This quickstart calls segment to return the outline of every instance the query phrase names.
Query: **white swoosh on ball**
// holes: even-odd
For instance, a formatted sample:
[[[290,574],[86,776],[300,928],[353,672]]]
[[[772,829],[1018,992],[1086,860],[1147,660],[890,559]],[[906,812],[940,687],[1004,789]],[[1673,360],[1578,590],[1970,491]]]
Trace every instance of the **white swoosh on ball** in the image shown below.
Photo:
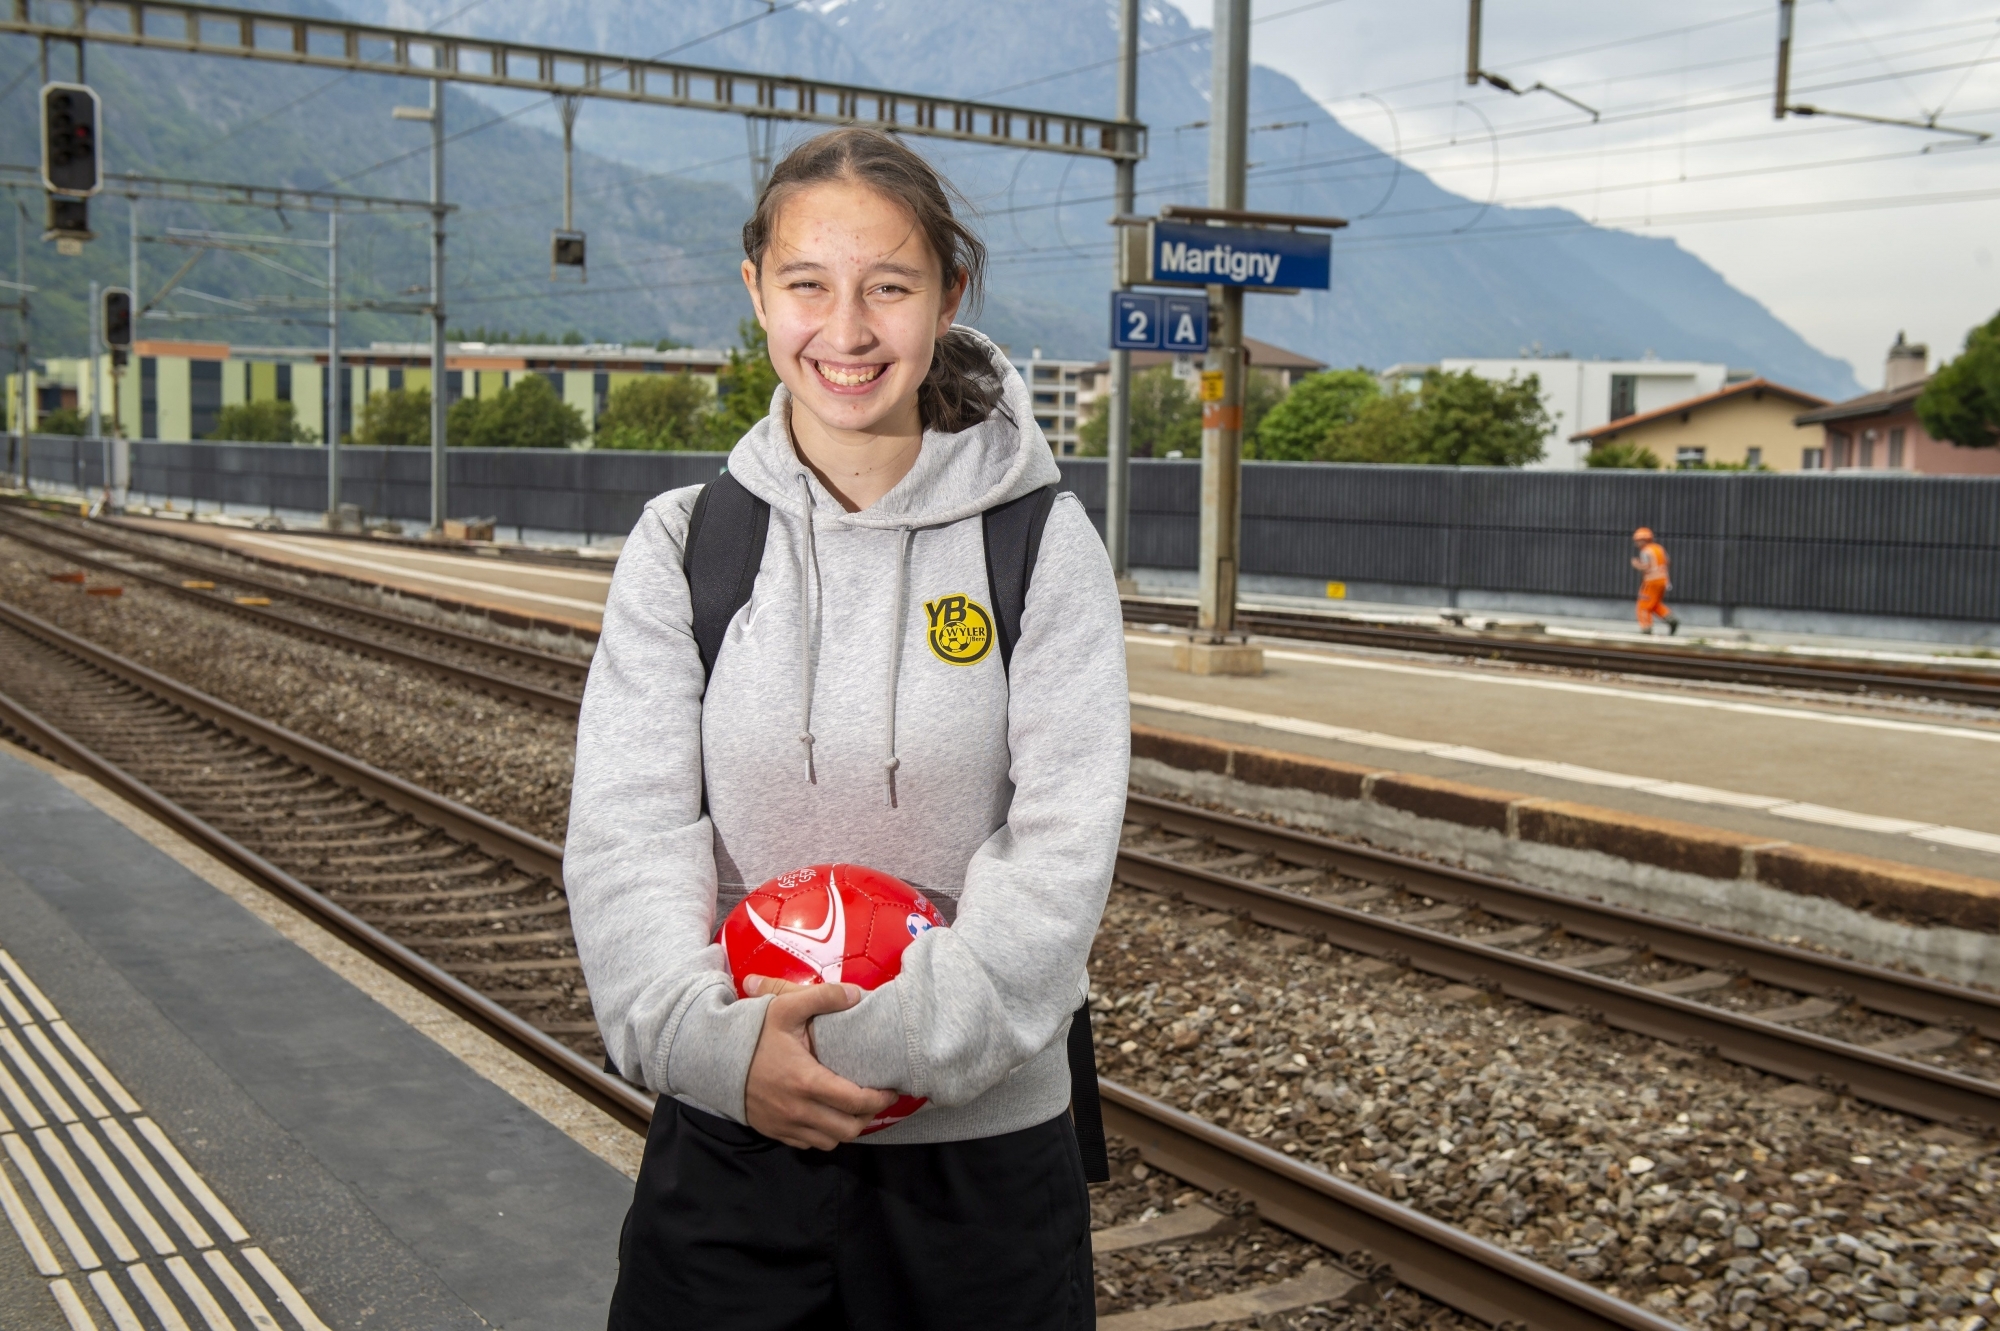
[[[825,890],[829,899],[828,912],[819,930],[811,932],[771,924],[753,909],[747,912],[750,919],[765,939],[808,965],[826,983],[840,982],[845,944],[845,920],[842,896],[830,874]]]

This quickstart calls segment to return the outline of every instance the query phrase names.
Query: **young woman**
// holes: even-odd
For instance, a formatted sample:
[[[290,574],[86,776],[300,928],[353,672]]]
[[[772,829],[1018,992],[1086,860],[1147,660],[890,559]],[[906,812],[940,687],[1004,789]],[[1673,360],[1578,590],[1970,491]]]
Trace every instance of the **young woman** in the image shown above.
[[[781,382],[768,414],[729,453],[728,474],[771,509],[755,585],[705,676],[682,562],[696,487],[651,501],[620,557],[583,706],[565,868],[577,941],[609,1056],[624,1075],[661,1093],[622,1243],[613,1330],[970,1327],[1065,1331],[1094,1324],[1087,1198],[1070,1118],[1065,1039],[1112,874],[1127,782],[1129,723],[1120,608],[1104,548],[1074,495],[1059,494],[1048,516],[1010,664],[932,634],[930,620],[946,601],[992,615],[981,514],[1059,479],[1025,385],[993,344],[952,318],[978,289],[985,254],[928,164],[885,134],[844,129],[805,142],[776,168],[744,230],[743,278]],[[737,1000],[713,934],[725,913],[762,881],[822,861],[867,864],[920,888],[952,922],[911,942],[898,978],[874,991],[749,981],[755,997]],[[900,1093],[928,1097],[925,1109],[862,1140],[859,1131]]]

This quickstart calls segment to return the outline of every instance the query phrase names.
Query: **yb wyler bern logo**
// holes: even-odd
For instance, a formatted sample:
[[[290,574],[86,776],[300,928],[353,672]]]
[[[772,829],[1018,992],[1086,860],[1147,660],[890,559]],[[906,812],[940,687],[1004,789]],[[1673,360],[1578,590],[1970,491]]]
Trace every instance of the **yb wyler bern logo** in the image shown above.
[[[932,653],[947,664],[962,666],[975,664],[987,655],[993,643],[992,617],[984,607],[963,594],[953,594],[924,603],[928,622],[927,640]]]

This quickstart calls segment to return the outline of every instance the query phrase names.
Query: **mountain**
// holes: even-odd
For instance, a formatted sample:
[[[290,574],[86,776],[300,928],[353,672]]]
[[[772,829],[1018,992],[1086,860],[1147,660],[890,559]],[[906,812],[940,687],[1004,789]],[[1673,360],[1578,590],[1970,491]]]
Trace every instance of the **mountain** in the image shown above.
[[[1851,366],[1824,354],[1673,241],[1592,227],[1567,210],[1487,208],[1395,163],[1316,105],[1292,79],[1260,66],[1251,87],[1252,147],[1251,207],[1353,218],[1336,238],[1333,290],[1249,301],[1250,332],[1336,364],[1383,365],[1455,355],[1515,355],[1528,344],[1585,357],[1658,356],[1723,361],[1826,396],[1859,392]],[[450,300],[453,324],[586,330],[592,337],[727,342],[747,309],[733,274],[751,177],[745,126],[738,118],[587,102],[577,123],[577,225],[592,235],[591,287],[552,289],[546,278],[546,229],[559,219],[560,133],[547,105],[523,94],[453,89],[446,101],[452,131],[511,113],[514,117],[449,146],[449,196],[465,210],[452,221]],[[761,0],[703,0],[669,7],[643,0],[557,5],[531,0],[353,0],[347,11],[364,20],[421,28],[448,18],[454,31],[780,72],[1104,115],[1112,111],[1116,0],[1021,0],[1009,5],[938,4],[933,0],[817,0],[771,13]],[[270,113],[333,75],[95,49],[92,78],[106,92],[112,144],[161,174],[321,183],[423,142],[423,127],[388,121],[390,103],[423,99],[422,84],[355,76],[276,116]],[[993,253],[990,294],[978,322],[1001,341],[1054,356],[1102,355],[1110,261],[1111,166],[1101,162],[913,139],[972,200]],[[1141,210],[1205,199],[1208,39],[1173,6],[1151,0],[1144,7],[1141,117],[1149,126],[1150,154],[1138,171]],[[356,223],[374,245],[372,279],[385,290],[422,280],[420,236],[376,223]],[[428,185],[421,153],[341,187],[420,196]],[[22,156],[18,89],[5,100],[0,142],[13,162]],[[143,106],[147,133],[121,135],[122,97]],[[781,123],[778,148],[812,131]],[[235,129],[219,149],[201,143]],[[32,58],[20,42],[4,58]]]

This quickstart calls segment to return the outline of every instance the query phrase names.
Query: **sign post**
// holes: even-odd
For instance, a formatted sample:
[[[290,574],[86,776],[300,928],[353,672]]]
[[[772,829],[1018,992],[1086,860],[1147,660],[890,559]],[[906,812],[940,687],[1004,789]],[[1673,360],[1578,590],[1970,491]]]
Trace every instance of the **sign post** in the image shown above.
[[[1216,0],[1208,207],[1165,207],[1158,218],[1137,218],[1122,210],[1116,220],[1120,286],[1204,286],[1205,296],[1155,295],[1121,289],[1112,296],[1113,358],[1141,349],[1207,355],[1201,378],[1202,435],[1198,615],[1196,629],[1174,649],[1175,668],[1198,674],[1261,674],[1262,652],[1234,627],[1240,562],[1240,495],[1246,365],[1243,337],[1244,293],[1288,294],[1330,287],[1330,231],[1348,225],[1343,219],[1256,212],[1245,209],[1249,0]],[[1107,530],[1123,532],[1122,486],[1110,487]]]

